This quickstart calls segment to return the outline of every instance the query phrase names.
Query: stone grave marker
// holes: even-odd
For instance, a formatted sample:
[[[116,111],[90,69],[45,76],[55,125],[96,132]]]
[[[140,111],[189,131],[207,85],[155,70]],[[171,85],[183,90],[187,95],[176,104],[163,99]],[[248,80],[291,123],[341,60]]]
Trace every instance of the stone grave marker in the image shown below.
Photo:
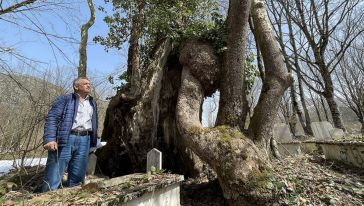
[[[148,152],[147,155],[147,172],[150,171],[151,171],[151,167],[154,166],[156,170],[162,170],[162,152],[154,148]]]
[[[344,131],[341,129],[337,128],[333,128],[330,132],[331,137],[334,139],[339,139],[344,137],[345,135]]]
[[[97,158],[97,156],[93,153],[91,153],[88,157],[88,162],[86,170],[86,174],[89,175],[94,175],[96,166]]]
[[[321,121],[323,122],[312,122],[311,125],[313,132],[315,138],[319,140],[331,140],[332,138],[330,132],[333,128],[333,127],[330,123],[326,121]]]
[[[283,123],[278,123],[280,124],[275,124],[273,130],[273,136],[277,142],[289,142],[293,140],[292,138],[292,134],[288,125]]]

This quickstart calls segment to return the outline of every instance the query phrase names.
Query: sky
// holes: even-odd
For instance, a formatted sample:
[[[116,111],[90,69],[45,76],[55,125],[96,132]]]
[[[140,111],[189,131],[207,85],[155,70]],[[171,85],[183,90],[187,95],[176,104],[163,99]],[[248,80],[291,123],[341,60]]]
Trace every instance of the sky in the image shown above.
[[[0,47],[8,47],[14,49],[12,50],[28,59],[36,60],[24,64],[27,69],[18,69],[23,63],[13,56],[5,56],[0,52],[0,58],[5,60],[14,71],[24,74],[42,77],[45,73],[49,72],[54,79],[60,74],[69,87],[72,81],[77,75],[77,68],[79,60],[79,52],[78,54],[80,35],[80,26],[87,21],[90,15],[86,0],[58,0],[61,2],[68,2],[66,10],[58,5],[44,10],[29,11],[13,15],[5,15],[0,16]],[[94,4],[96,11],[96,20],[93,26],[89,30],[89,37],[87,51],[88,76],[99,86],[95,88],[99,93],[103,93],[102,97],[105,99],[115,94],[115,85],[111,85],[107,80],[110,75],[116,78],[126,69],[127,51],[127,45],[120,51],[110,49],[107,53],[103,46],[95,43],[91,40],[97,35],[106,36],[108,31],[108,26],[103,21],[105,14],[96,9],[100,6],[104,6],[106,11],[110,13],[112,10],[111,5],[105,5],[104,0],[94,0]],[[216,118],[218,103],[218,98],[207,98],[203,107],[204,112],[202,122],[204,126],[211,126]],[[52,36],[53,35],[74,38],[73,42],[61,40]],[[38,33],[42,31],[51,34],[47,36]],[[54,80],[54,84],[62,84],[58,81]],[[15,1],[5,1],[4,9],[7,3]]]
[[[27,11],[20,13],[9,15],[2,15],[0,18],[0,47],[11,47],[17,53],[25,57],[36,61],[31,62],[32,67],[31,71],[38,71],[31,74],[38,75],[47,70],[56,72],[57,68],[63,70],[68,73],[72,72],[72,76],[76,77],[76,70],[79,60],[78,48],[79,50],[80,30],[81,24],[85,23],[88,19],[90,15],[86,1],[74,0],[60,0],[59,2],[64,1],[69,4],[53,6],[46,9],[39,9],[35,11]],[[97,35],[106,36],[108,31],[108,27],[103,21],[105,14],[96,9],[100,6],[105,6],[106,11],[111,11],[111,5],[105,5],[104,0],[94,0],[94,4],[96,11],[96,21],[89,31],[87,53],[88,75],[97,82],[104,81],[104,86],[109,87],[112,91],[113,84],[106,85],[108,75],[115,77],[125,69],[127,53],[126,49],[119,51],[112,49],[106,52],[103,46],[95,43],[91,40]],[[13,68],[15,68],[22,64],[16,57],[10,55],[5,57],[7,63]],[[51,35],[74,38],[71,42],[62,40]],[[14,1],[4,1],[3,8],[7,8],[7,4],[14,3]],[[49,33],[48,37],[38,33],[43,31]]]

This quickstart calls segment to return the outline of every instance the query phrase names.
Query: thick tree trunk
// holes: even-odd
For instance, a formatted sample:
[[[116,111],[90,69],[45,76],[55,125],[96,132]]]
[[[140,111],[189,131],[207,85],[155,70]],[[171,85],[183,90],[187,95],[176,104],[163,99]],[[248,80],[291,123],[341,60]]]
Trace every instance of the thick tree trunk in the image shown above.
[[[265,187],[268,182],[269,166],[264,157],[259,150],[250,139],[245,136],[236,128],[223,125],[211,129],[203,128],[201,124],[199,116],[202,102],[207,92],[208,94],[214,86],[209,84],[209,82],[217,83],[216,78],[219,72],[218,61],[214,55],[212,47],[208,49],[203,45],[199,46],[187,44],[181,52],[180,61],[183,67],[181,82],[177,104],[177,126],[186,143],[200,158],[211,166],[217,174],[221,186],[225,197],[230,203],[234,204],[238,202],[245,203],[265,204],[271,200],[271,191],[267,190]]]
[[[288,73],[285,64],[283,56],[279,48],[271,25],[263,1],[259,0],[253,0],[252,15],[254,26],[254,34],[258,41],[263,58],[264,64],[270,66],[265,68],[265,80],[263,83],[262,91],[249,126],[249,133],[255,142],[269,154],[270,142],[272,135],[273,126],[277,115],[279,104],[285,90],[289,87],[293,80],[291,76]]]
[[[136,95],[140,94],[141,84],[141,80],[140,59],[139,44],[139,40],[143,26],[143,21],[145,2],[141,1],[138,6],[138,14],[134,15],[132,19],[132,24],[130,34],[128,54],[127,69],[128,82],[130,83],[130,92],[135,94]]]
[[[361,125],[361,134],[364,135],[364,119],[360,121]]]
[[[79,62],[78,73],[78,77],[86,77],[87,71],[87,49],[88,35],[88,31],[90,27],[94,24],[95,20],[95,11],[94,6],[92,0],[88,0],[88,5],[90,12],[90,17],[87,23],[83,24],[81,28],[81,41],[79,51],[80,57]]]
[[[184,156],[185,145],[213,168],[217,175],[225,197],[231,205],[266,205],[271,203],[272,198],[270,166],[266,152],[269,145],[276,145],[271,140],[272,129],[279,102],[284,92],[292,82],[292,78],[288,74],[284,65],[283,59],[275,40],[263,1],[256,1],[253,11],[253,17],[256,27],[257,37],[265,64],[271,66],[266,69],[263,91],[255,113],[253,117],[254,123],[250,124],[253,137],[248,137],[240,132],[241,123],[244,70],[243,66],[244,50],[244,40],[250,5],[249,1],[231,0],[229,12],[230,32],[228,47],[223,72],[219,58],[215,57],[213,48],[205,44],[196,42],[186,43],[180,52],[179,61],[183,67],[182,75],[175,59],[170,56],[170,46],[167,41],[163,42],[157,51],[155,60],[147,70],[151,72],[142,88],[143,93],[138,97],[128,95],[129,88],[125,88],[110,102],[108,110],[108,119],[103,133],[104,137],[111,136],[115,144],[122,145],[132,167],[132,171],[145,171],[145,159],[147,151],[152,148],[170,142],[175,142],[176,155],[169,159],[173,161],[180,156]],[[220,91],[224,94],[224,101],[220,106],[220,124],[225,124],[212,129],[202,128],[200,120],[201,106],[204,97],[212,94],[221,85]],[[118,162],[118,157],[120,150],[114,151],[112,146],[105,146],[105,153],[109,152],[108,156],[104,156],[100,161],[121,165],[125,162]],[[191,162],[195,164],[192,157],[186,161],[181,161],[182,167]],[[222,71],[224,75],[220,83],[218,78]],[[161,152],[166,155],[164,151],[175,151],[171,149],[167,149]],[[178,90],[178,100],[174,98]],[[175,124],[179,131],[173,130]],[[166,145],[159,148],[165,149]],[[159,129],[164,127],[168,129]]]
[[[244,70],[245,48],[246,39],[248,27],[248,21],[251,4],[251,0],[229,0],[228,23],[228,35],[227,50],[225,56],[223,70],[221,74],[222,76],[220,91],[219,111],[217,117],[217,125],[227,125],[240,127],[242,129],[244,128],[243,121],[243,96],[245,93],[243,83],[244,85]]]
[[[132,172],[145,172],[146,166],[146,155],[148,151],[154,147],[163,152],[163,167],[175,172],[191,175],[198,174],[202,167],[202,164],[196,156],[186,148],[176,128],[175,121],[175,108],[179,84],[181,69],[178,65],[178,60],[175,67],[168,67],[167,65],[171,50],[171,44],[168,39],[160,42],[156,50],[153,61],[147,69],[150,73],[147,75],[145,83],[142,88],[143,94],[135,97],[128,85],[118,92],[118,93],[110,102],[107,112],[102,138],[108,140],[108,144],[98,153],[98,162],[103,173],[110,176],[117,176]]]
[[[182,76],[182,83],[177,104],[177,123],[179,131],[186,140],[188,147],[192,149],[200,158],[211,166],[217,174],[225,198],[232,202],[252,201],[256,204],[261,203],[265,203],[269,198],[269,192],[264,190],[264,187],[260,188],[254,188],[256,181],[260,181],[259,177],[263,176],[262,180],[268,181],[268,176],[264,176],[267,171],[267,163],[263,160],[258,148],[255,147],[253,142],[236,129],[225,126],[220,126],[213,129],[209,129],[203,128],[199,120],[199,112],[204,96],[203,89],[200,82],[190,73],[188,69],[183,69]]]

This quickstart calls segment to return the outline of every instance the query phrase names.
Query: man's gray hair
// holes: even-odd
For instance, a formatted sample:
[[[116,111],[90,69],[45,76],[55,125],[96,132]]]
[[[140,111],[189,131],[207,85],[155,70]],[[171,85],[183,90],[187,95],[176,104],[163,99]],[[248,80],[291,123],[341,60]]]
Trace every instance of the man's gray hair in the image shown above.
[[[73,82],[73,88],[75,92],[75,87],[79,85],[80,84],[80,80],[83,79],[90,80],[86,77],[80,77],[76,78]]]

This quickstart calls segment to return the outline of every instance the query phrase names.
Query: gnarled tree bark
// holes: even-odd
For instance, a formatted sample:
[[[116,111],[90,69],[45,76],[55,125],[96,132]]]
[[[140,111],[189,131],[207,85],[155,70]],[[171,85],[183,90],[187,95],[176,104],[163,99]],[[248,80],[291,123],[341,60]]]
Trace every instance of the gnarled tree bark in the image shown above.
[[[229,6],[228,17],[227,21],[228,33],[227,49],[224,60],[223,69],[221,75],[222,75],[220,91],[219,109],[217,117],[217,125],[223,125],[225,124],[233,126],[237,126],[243,129],[244,128],[243,121],[243,94],[246,92],[243,90],[244,78],[244,70],[245,46],[248,26],[248,22],[251,4],[251,0],[229,0]],[[232,85],[231,82],[235,82]]]
[[[201,171],[202,164],[196,156],[187,148],[181,139],[175,125],[175,106],[179,84],[181,69],[177,61],[170,57],[172,46],[169,39],[165,39],[160,41],[155,50],[154,58],[148,69],[149,73],[141,88],[142,94],[138,96],[131,95],[130,84],[126,85],[122,90],[118,91],[117,95],[111,99],[108,108],[102,138],[108,140],[108,144],[98,153],[98,163],[103,173],[109,176],[118,176],[132,172],[145,172],[146,168],[146,153],[155,146],[163,152],[163,162],[165,168],[169,168],[170,170],[188,175],[195,175]]]
[[[266,10],[263,1],[257,0],[253,0],[252,15],[254,26],[254,34],[259,44],[260,50],[263,57],[263,61],[265,65],[269,65],[269,67],[265,67],[265,77],[263,83],[262,91],[258,101],[258,103],[254,110],[254,114],[249,127],[249,133],[254,142],[260,145],[260,148],[264,149],[268,156],[270,149],[270,140],[272,137],[272,131],[275,118],[276,120],[280,100],[283,95],[285,90],[290,86],[293,80],[291,76],[288,73],[284,61],[283,56],[279,48]]]
[[[228,43],[228,49],[224,61],[215,55],[213,47],[207,43],[203,43],[196,41],[189,41],[181,46],[181,51],[171,53],[170,43],[166,40],[159,45],[154,60],[146,70],[151,73],[142,87],[140,96],[129,99],[127,94],[128,88],[122,90],[111,100],[108,110],[108,118],[103,134],[104,138],[111,137],[112,145],[105,147],[105,155],[99,160],[105,170],[115,170],[112,165],[118,164],[121,169],[123,162],[118,163],[118,155],[124,151],[132,166],[131,171],[145,171],[145,164],[146,154],[153,146],[162,150],[163,154],[169,156],[170,161],[178,161],[180,169],[187,166],[191,173],[200,169],[201,162],[194,154],[210,166],[216,172],[225,197],[231,205],[265,205],[272,201],[272,192],[269,186],[272,181],[268,153],[269,148],[276,146],[271,138],[271,132],[277,112],[278,103],[284,92],[290,86],[292,79],[285,67],[283,59],[274,37],[268,17],[262,1],[253,1],[253,19],[256,26],[257,38],[265,65],[271,65],[265,70],[264,88],[250,126],[250,132],[249,136],[241,132],[242,103],[244,92],[244,51],[245,37],[250,9],[250,1],[230,0],[229,19],[230,33]],[[204,97],[212,94],[220,88],[222,102],[219,106],[219,126],[212,128],[203,128],[200,119],[202,102]],[[169,170],[176,171],[166,165]],[[125,149],[120,151],[120,145]],[[223,77],[219,79],[221,72]],[[186,170],[181,173],[186,174]]]
[[[215,66],[218,64],[213,52],[205,52],[209,49],[203,49],[204,45],[198,45],[194,43],[186,45],[181,52],[180,61],[183,67],[181,82],[177,104],[177,126],[188,147],[192,149],[199,157],[213,168],[217,175],[225,197],[232,205],[241,204],[249,204],[249,202],[264,204],[271,200],[270,192],[265,187],[269,180],[267,174],[269,174],[269,165],[264,156],[251,140],[241,133],[238,128],[225,125],[219,126],[210,129],[202,127],[199,116],[201,105],[205,96],[215,86],[208,83],[211,82],[217,82],[216,78],[220,68]]]

